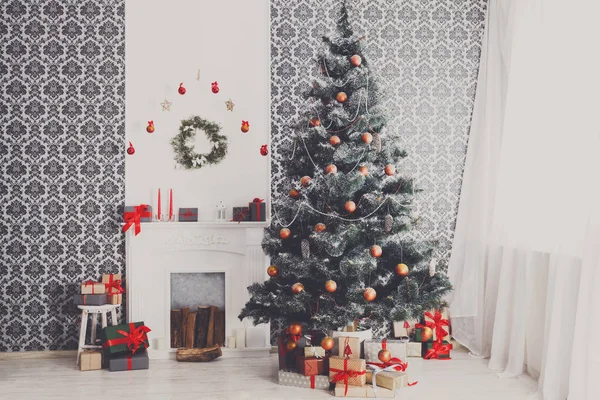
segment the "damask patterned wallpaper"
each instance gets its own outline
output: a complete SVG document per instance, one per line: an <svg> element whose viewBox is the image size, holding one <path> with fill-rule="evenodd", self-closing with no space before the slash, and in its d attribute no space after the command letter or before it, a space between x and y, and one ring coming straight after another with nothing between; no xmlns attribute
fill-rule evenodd
<svg viewBox="0 0 600 400"><path fill-rule="evenodd" d="M0 185L0 202L2 213L0 224L0 351L75 349L78 335L78 314L71 297L77 290L75 283L90 278L98 278L102 272L122 271L124 264L123 248L124 241L118 225L119 217L118 208L124 201L124 0L5 0L0 3L0 122L0 151L2 174Z"/></svg>
<svg viewBox="0 0 600 400"><path fill-rule="evenodd" d="M403 169L416 178L416 183L425 191L417 196L418 211L422 217L419 230L413 234L423 238L440 240L438 255L442 260L448 260L455 222L477 77L482 36L485 16L486 0L349 0L350 21L356 34L365 35L364 46L372 70L386 92L385 104L391 117L386 128L398 130L409 155L403 162ZM278 151L281 145L289 145L291 136L285 126L296 120L306 104L301 95L311 84L318 72L315 60L321 45L321 36L332 34L342 0L271 0L272 66L272 100L273 193L275 210L277 197L287 194L289 189L281 174L282 160Z"/></svg>

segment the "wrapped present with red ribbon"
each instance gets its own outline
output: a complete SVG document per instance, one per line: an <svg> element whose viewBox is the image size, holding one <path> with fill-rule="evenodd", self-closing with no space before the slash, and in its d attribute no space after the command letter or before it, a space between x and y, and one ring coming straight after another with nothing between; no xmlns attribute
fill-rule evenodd
<svg viewBox="0 0 600 400"><path fill-rule="evenodd" d="M368 364L371 363L380 363L379 354L380 350L388 350L391 354L392 359L400 362L407 359L407 340L392 340L382 339L380 340L366 340L364 343L365 358Z"/></svg>
<svg viewBox="0 0 600 400"><path fill-rule="evenodd" d="M329 361L328 357L306 357L301 354L296 354L296 370L301 374L305 376L318 375L327 375L329 367Z"/></svg>
<svg viewBox="0 0 600 400"><path fill-rule="evenodd" d="M432 310L424 313L425 321L426 325L432 329L434 334L432 340L440 342L445 340L448 341L450 340L449 327L449 320L446 313L439 310Z"/></svg>
<svg viewBox="0 0 600 400"><path fill-rule="evenodd" d="M301 374L293 372L288 371L280 370L278 374L278 381L280 385L287 386L311 389L315 389L328 390L330 386L329 377L320 375L305 376Z"/></svg>
<svg viewBox="0 0 600 400"><path fill-rule="evenodd" d="M178 218L179 222L198 222L198 208L179 208L179 216Z"/></svg>
<svg viewBox="0 0 600 400"><path fill-rule="evenodd" d="M126 354L112 357L108 361L108 368L110 372L136 370L149 369L149 359L147 351L143 350L145 351L140 351L133 354Z"/></svg>
<svg viewBox="0 0 600 400"><path fill-rule="evenodd" d="M122 294L125 293L122 282L121 274L102 274L102 282L105 286L109 304L122 304Z"/></svg>
<svg viewBox="0 0 600 400"><path fill-rule="evenodd" d="M249 203L250 215L250 221L266 221L266 204L263 199L256 198L251 202Z"/></svg>
<svg viewBox="0 0 600 400"><path fill-rule="evenodd" d="M287 328L280 336L278 342L278 346L279 368L284 369L295 370L295 356L299 350L298 343L302 335L291 334ZM294 342L293 349L288 348L288 343Z"/></svg>
<svg viewBox="0 0 600 400"><path fill-rule="evenodd" d="M233 207L233 217L231 221L232 222L236 222L240 223L246 221L251 221L250 207Z"/></svg>
<svg viewBox="0 0 600 400"><path fill-rule="evenodd" d="M96 294L105 294L106 290L105 285L101 282L96 282L92 280L87 280L81 284L81 294L87 295Z"/></svg>
<svg viewBox="0 0 600 400"><path fill-rule="evenodd" d="M329 360L330 365L329 370L329 378L332 383L341 383L345 385L345 390L347 394L348 386L365 386L366 382L366 361L363 359L352 359L345 357L332 356Z"/></svg>
<svg viewBox="0 0 600 400"><path fill-rule="evenodd" d="M371 365L367 365L366 382L372 385L377 392L379 387L392 390L395 390L399 388L409 386L408 374L405 372L400 372L393 370L393 367L381 368ZM411 386L415 384L416 383L412 383Z"/></svg>
<svg viewBox="0 0 600 400"><path fill-rule="evenodd" d="M147 335L151 330L145 326L143 322L136 322L134 323L124 324L113 326L108 326L102 330L102 336L103 348L106 356L105 359L108 360L111 356L123 354L133 354L139 351L143 351L149 347L149 341Z"/></svg>
<svg viewBox="0 0 600 400"><path fill-rule="evenodd" d="M136 236L141 232L141 222L152 222L152 208L148 205L143 204L139 206L129 207L125 207L124 214L124 220L125 224L122 229L124 233L129 230L134 225L134 232Z"/></svg>
<svg viewBox="0 0 600 400"><path fill-rule="evenodd" d="M453 345L447 341L441 342L432 342L422 343L422 357L427 360L434 359L442 359L444 360L451 359L450 354L451 349L452 351Z"/></svg>

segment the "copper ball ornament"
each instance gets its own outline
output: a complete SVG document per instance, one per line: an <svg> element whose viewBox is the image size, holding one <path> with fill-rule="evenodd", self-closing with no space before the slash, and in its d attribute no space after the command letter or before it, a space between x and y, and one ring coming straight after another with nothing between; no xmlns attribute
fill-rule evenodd
<svg viewBox="0 0 600 400"><path fill-rule="evenodd" d="M326 167L326 173L329 174L336 174L338 171L337 166L333 164L331 164Z"/></svg>
<svg viewBox="0 0 600 400"><path fill-rule="evenodd" d="M385 168L385 174L389 176L393 176L395 174L396 170L394 165L388 164Z"/></svg>
<svg viewBox="0 0 600 400"><path fill-rule="evenodd" d="M321 342L321 346L325 351L329 351L333 349L335 343L333 338L329 336L324 337Z"/></svg>
<svg viewBox="0 0 600 400"><path fill-rule="evenodd" d="M293 284L291 289L293 294L298 294L304 291L304 286L303 284L298 282L298 283Z"/></svg>
<svg viewBox="0 0 600 400"><path fill-rule="evenodd" d="M357 55L353 55L350 59L351 64L356 67L360 66L362 62L362 60L361 56Z"/></svg>
<svg viewBox="0 0 600 400"><path fill-rule="evenodd" d="M309 121L311 127L319 127L321 124L320 120L318 118L314 118Z"/></svg>
<svg viewBox="0 0 600 400"><path fill-rule="evenodd" d="M407 276L409 273L409 269L407 265L402 263L401 264L397 264L396 269L396 274L403 277Z"/></svg>
<svg viewBox="0 0 600 400"><path fill-rule="evenodd" d="M378 359L383 363L387 363L391 360L392 356L391 352L390 351L386 349L383 349L379 351L378 355Z"/></svg>
<svg viewBox="0 0 600 400"><path fill-rule="evenodd" d="M300 192L294 188L289 191L289 196L295 199L299 198L300 196Z"/></svg>
<svg viewBox="0 0 600 400"><path fill-rule="evenodd" d="M372 134L368 132L364 132L361 137L362 141L366 144L370 144L372 142L373 138Z"/></svg>
<svg viewBox="0 0 600 400"><path fill-rule="evenodd" d="M348 97L346 93L344 92L339 92L336 96L336 100L341 103L343 103L347 101L348 99Z"/></svg>
<svg viewBox="0 0 600 400"><path fill-rule="evenodd" d="M382 249L381 247L377 245L373 245L370 249L370 253L373 257L377 258L381 257L382 253Z"/></svg>
<svg viewBox="0 0 600 400"><path fill-rule="evenodd" d="M276 277L279 273L279 269L277 266L273 265L272 265L267 268L267 274L271 277Z"/></svg>
<svg viewBox="0 0 600 400"><path fill-rule="evenodd" d="M281 239L286 239L290 237L291 236L291 232L290 229L286 228L282 228L279 233Z"/></svg>
<svg viewBox="0 0 600 400"><path fill-rule="evenodd" d="M337 289L337 284L336 282L332 280L328 280L325 284L325 290L330 293L334 293Z"/></svg>
<svg viewBox="0 0 600 400"><path fill-rule="evenodd" d="M310 184L312 180L312 178L308 176L303 176L305 177L302 177L300 182L303 187L308 187Z"/></svg>
<svg viewBox="0 0 600 400"><path fill-rule="evenodd" d="M334 135L330 137L329 141L332 146L336 146L340 144L341 143L341 139L336 135Z"/></svg>
<svg viewBox="0 0 600 400"><path fill-rule="evenodd" d="M286 349L289 351L292 351L296 349L297 347L297 343L293 341L289 340L286 345Z"/></svg>
<svg viewBox="0 0 600 400"><path fill-rule="evenodd" d="M364 290L363 295L366 301L371 302L375 300L376 296L376 291L372 288L369 287Z"/></svg>
<svg viewBox="0 0 600 400"><path fill-rule="evenodd" d="M426 342L430 340L433 336L433 331L432 329L428 327L424 327L423 329L422 327L421 334L422 342Z"/></svg>
<svg viewBox="0 0 600 400"><path fill-rule="evenodd" d="M349 201L345 203L345 210L349 213L353 213L356 209L357 208L356 204L352 201Z"/></svg>
<svg viewBox="0 0 600 400"><path fill-rule="evenodd" d="M360 166L362 167L359 167L358 172L362 175L366 177L369 173L368 167L364 166Z"/></svg>
<svg viewBox="0 0 600 400"><path fill-rule="evenodd" d="M326 229L326 225L323 223L317 223L314 228L314 231L318 233L324 232Z"/></svg>
<svg viewBox="0 0 600 400"><path fill-rule="evenodd" d="M301 335L302 331L302 326L298 323L291 323L288 329L290 334L295 335Z"/></svg>

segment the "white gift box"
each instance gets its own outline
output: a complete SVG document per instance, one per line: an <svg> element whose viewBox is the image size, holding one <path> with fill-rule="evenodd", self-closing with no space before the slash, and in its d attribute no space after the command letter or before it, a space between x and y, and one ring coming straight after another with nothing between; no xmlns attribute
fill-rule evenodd
<svg viewBox="0 0 600 400"><path fill-rule="evenodd" d="M333 331L329 334L334 340L334 347L332 350L332 354L338 354L339 350L338 343L340 341L335 338L342 337L355 337L359 338L361 350L362 350L364 340L372 340L372 330L368 328L368 330L352 332L338 331Z"/></svg>
<svg viewBox="0 0 600 400"><path fill-rule="evenodd" d="M409 337L412 332L415 328L415 325L419 323L419 321L415 319L411 320L395 321L393 323L394 337L398 338L403 337ZM408 324L408 328L404 327Z"/></svg>
<svg viewBox="0 0 600 400"><path fill-rule="evenodd" d="M366 340L364 343L364 348L365 358L367 362L381 362L378 357L379 352L383 349L382 340ZM390 351L392 357L398 358L403 361L406 361L407 355L407 340L386 340L386 349Z"/></svg>

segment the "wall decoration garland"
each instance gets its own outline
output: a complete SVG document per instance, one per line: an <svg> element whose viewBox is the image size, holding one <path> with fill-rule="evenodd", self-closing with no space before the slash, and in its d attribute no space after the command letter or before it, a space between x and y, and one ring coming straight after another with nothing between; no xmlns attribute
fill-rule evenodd
<svg viewBox="0 0 600 400"><path fill-rule="evenodd" d="M205 120L197 116L182 121L178 134L171 141L175 154L175 161L181 165L186 169L199 169L207 165L212 165L220 163L225 157L227 153L228 145L226 136L220 134L221 127L218 124ZM189 140L193 139L197 130L203 130L212 144L212 149L210 153L206 154L199 154L195 152L193 147L188 144Z"/></svg>

